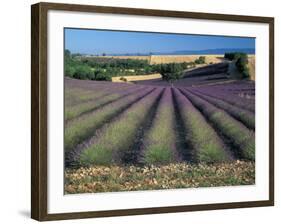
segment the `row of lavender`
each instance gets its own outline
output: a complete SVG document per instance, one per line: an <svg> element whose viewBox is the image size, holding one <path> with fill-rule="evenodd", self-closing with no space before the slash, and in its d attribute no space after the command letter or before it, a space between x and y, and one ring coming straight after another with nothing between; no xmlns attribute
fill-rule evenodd
<svg viewBox="0 0 281 224"><path fill-rule="evenodd" d="M239 82L235 82L226 84L216 85L208 85L200 87L195 88L193 88L198 90L199 92L212 97L223 100L240 108L242 108L248 110L252 112L255 112L255 83L251 81L241 81Z"/></svg>
<svg viewBox="0 0 281 224"><path fill-rule="evenodd" d="M65 156L67 166L76 165L82 166L102 164L106 165L115 164L121 164L129 161L134 163L147 164L159 164L177 162L185 160L183 155L187 150L191 156L190 161L201 162L217 162L226 161L238 158L251 160L255 160L255 124L254 107L244 100L234 103L235 99L231 93L226 94L227 90L209 87L185 88L155 87L132 85L115 85L111 83L106 85L92 82L90 88L83 91L80 85L78 89L72 88L66 94ZM175 123L179 116L183 122L183 130L179 130ZM84 98L79 102L68 103L74 96ZM187 148L178 147L178 141L184 141ZM179 139L179 132L183 132L184 139Z"/></svg>

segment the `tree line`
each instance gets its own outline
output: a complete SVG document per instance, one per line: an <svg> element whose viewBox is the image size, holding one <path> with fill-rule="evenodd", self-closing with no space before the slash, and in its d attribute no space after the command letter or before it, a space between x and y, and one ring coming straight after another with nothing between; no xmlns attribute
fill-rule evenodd
<svg viewBox="0 0 281 224"><path fill-rule="evenodd" d="M205 64L205 57L201 56L193 62L174 63L158 64L149 64L148 60L130 59L122 59L107 57L85 57L79 54L72 54L67 48L64 53L64 65L65 75L69 77L79 79L100 80L111 81L111 78L117 76L144 75L155 73L160 73L163 79L167 81L171 81L181 78L182 73L185 69L194 67L198 64Z"/></svg>
<svg viewBox="0 0 281 224"><path fill-rule="evenodd" d="M240 52L232 52L230 53L225 53L224 58L230 60L230 61L234 61L237 69L242 75L242 78L248 78L250 77L248 65L248 55L246 53Z"/></svg>

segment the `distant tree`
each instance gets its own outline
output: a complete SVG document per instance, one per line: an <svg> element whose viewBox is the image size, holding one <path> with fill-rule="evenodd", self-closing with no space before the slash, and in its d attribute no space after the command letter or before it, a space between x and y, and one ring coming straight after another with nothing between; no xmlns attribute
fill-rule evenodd
<svg viewBox="0 0 281 224"><path fill-rule="evenodd" d="M71 57L81 57L83 55L79 53L75 53L71 55L73 56Z"/></svg>
<svg viewBox="0 0 281 224"><path fill-rule="evenodd" d="M127 79L126 78L122 76L120 79L122 81L127 82Z"/></svg>
<svg viewBox="0 0 281 224"><path fill-rule="evenodd" d="M73 65L73 61L71 57L72 57L71 54L71 53L67 48L64 52L64 57L65 67L64 65L65 72L65 76L73 77L73 76L75 72L75 67Z"/></svg>
<svg viewBox="0 0 281 224"><path fill-rule="evenodd" d="M95 80L100 81L111 81L111 77L112 77L111 75L100 70L97 72L96 72L95 76Z"/></svg>
<svg viewBox="0 0 281 224"><path fill-rule="evenodd" d="M240 58L241 57L247 57L247 54L242 52L226 52L224 56L224 58L233 61L231 60L236 60Z"/></svg>
<svg viewBox="0 0 281 224"><path fill-rule="evenodd" d="M102 56L106 56L106 53L102 53Z"/></svg>
<svg viewBox="0 0 281 224"><path fill-rule="evenodd" d="M184 63L180 63L180 64L182 68L183 69L187 69L188 67L188 63L186 62L182 62Z"/></svg>
<svg viewBox="0 0 281 224"><path fill-rule="evenodd" d="M248 61L248 55L246 53L240 52L231 52L229 53L225 53L224 58L228 59L229 60L234 61L236 67L238 71L242 74L242 78L247 78L251 75L249 74Z"/></svg>
<svg viewBox="0 0 281 224"><path fill-rule="evenodd" d="M74 78L79 79L102 80L111 80L111 78L116 76L137 75L144 75L158 72L162 74L163 79L171 83L181 77L182 71L191 66L191 63L183 63L161 64L155 64L151 65L148 60L130 59L121 59L110 57L88 57L82 54L80 57L76 57L69 51L65 51L65 75Z"/></svg>
<svg viewBox="0 0 281 224"><path fill-rule="evenodd" d="M168 82L172 85L173 85L173 82L181 78L183 69L182 65L178 63L170 63L168 64L161 64L160 66L156 67L161 75L163 80L167 81Z"/></svg>
<svg viewBox="0 0 281 224"><path fill-rule="evenodd" d="M67 64L65 66L65 76L72 77L74 76L76 70L74 69L76 68Z"/></svg>
<svg viewBox="0 0 281 224"><path fill-rule="evenodd" d="M95 78L94 72L92 70L90 66L82 64L83 65L77 65L74 73L73 77L77 79L87 79L94 80Z"/></svg>
<svg viewBox="0 0 281 224"><path fill-rule="evenodd" d="M71 58L71 54L70 50L66 49L65 48L64 55L66 59L68 58Z"/></svg>
<svg viewBox="0 0 281 224"><path fill-rule="evenodd" d="M248 57L242 57L238 58L235 64L237 68L238 71L242 74L242 78L249 78L250 74L249 75L248 61Z"/></svg>
<svg viewBox="0 0 281 224"><path fill-rule="evenodd" d="M195 63L198 64L204 64L207 62L205 61L206 57L204 56L200 56L199 58L195 60Z"/></svg>

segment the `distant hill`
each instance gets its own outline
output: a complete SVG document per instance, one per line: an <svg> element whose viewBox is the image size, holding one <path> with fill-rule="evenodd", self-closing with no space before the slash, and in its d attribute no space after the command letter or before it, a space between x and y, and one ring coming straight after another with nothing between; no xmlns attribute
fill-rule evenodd
<svg viewBox="0 0 281 224"><path fill-rule="evenodd" d="M110 56L139 56L158 55L217 55L224 54L227 52L241 52L249 54L255 54L255 49L253 48L222 48L218 49L214 49L198 50L185 50L169 52L151 52L146 54L144 53L136 53L118 54L107 54Z"/></svg>
<svg viewBox="0 0 281 224"><path fill-rule="evenodd" d="M208 54L225 54L227 52L241 52L249 54L255 54L255 49L253 48L223 48L219 49L209 49L197 51L192 51L188 50L178 51L172 52L172 54L179 55L183 54L186 55L191 55Z"/></svg>

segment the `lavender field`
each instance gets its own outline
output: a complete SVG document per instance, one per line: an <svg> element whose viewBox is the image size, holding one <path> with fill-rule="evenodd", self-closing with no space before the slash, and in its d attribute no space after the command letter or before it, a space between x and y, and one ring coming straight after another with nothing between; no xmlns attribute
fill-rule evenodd
<svg viewBox="0 0 281 224"><path fill-rule="evenodd" d="M218 65L201 68L196 71L188 73L172 85L162 80L149 80L132 83L115 83L104 81L90 81L65 78L65 175L66 179L65 186L66 193L100 192L134 190L164 189L190 187L203 187L255 184L255 81L239 80L232 80L226 77L224 63Z"/></svg>

